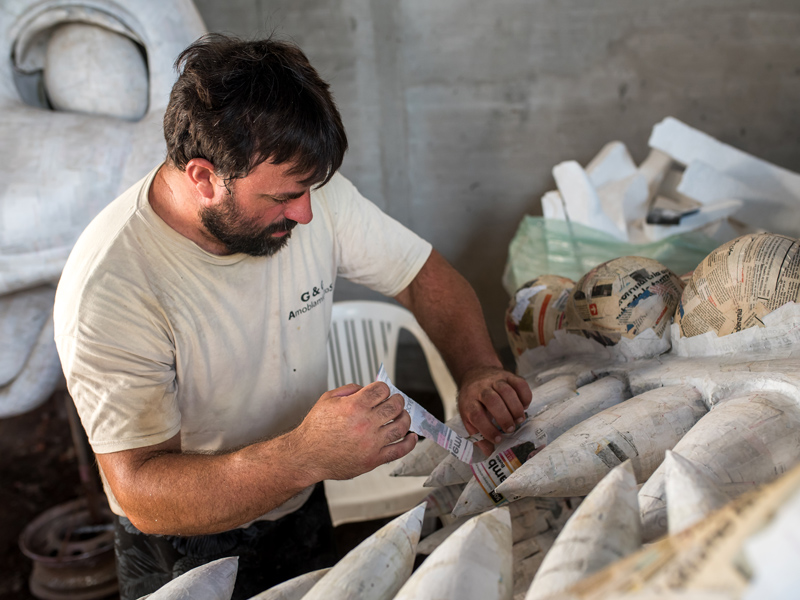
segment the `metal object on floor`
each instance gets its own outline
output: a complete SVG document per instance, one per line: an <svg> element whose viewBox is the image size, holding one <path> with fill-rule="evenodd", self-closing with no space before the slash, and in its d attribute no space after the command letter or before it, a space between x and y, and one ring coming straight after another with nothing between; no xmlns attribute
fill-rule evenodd
<svg viewBox="0 0 800 600"><path fill-rule="evenodd" d="M118 591L114 551L114 535L111 513L107 506L101 509L101 523L94 522L87 507L86 499L82 498L52 507L41 514L26 527L20 537L20 548L25 555L32 559L34 564L29 583L31 594L43 600L95 600L104 598Z"/></svg>

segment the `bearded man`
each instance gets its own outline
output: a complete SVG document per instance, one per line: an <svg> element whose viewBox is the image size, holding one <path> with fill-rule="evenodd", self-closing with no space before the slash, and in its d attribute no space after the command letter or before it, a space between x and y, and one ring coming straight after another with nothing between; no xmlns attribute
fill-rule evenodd
<svg viewBox="0 0 800 600"><path fill-rule="evenodd" d="M122 600L134 599L153 591L185 570L226 555L241 557L234 598L248 598L281 581L336 561L322 480L351 478L408 453L417 441L401 399L383 383L326 390L326 350L335 278L341 276L390 296L409 308L440 350L459 386L459 407L468 430L492 440L521 421L531 393L523 380L503 370L491 344L477 298L469 285L430 245L367 201L338 171L348 142L329 89L296 46L272 40L248 41L210 34L189 46L176 61L179 74L164 118L167 160L108 206L88 227L74 248L59 284L55 310L56 342L69 388L97 459L110 506L116 517L116 547ZM311 291L316 296L312 308L299 314L295 309Z"/></svg>

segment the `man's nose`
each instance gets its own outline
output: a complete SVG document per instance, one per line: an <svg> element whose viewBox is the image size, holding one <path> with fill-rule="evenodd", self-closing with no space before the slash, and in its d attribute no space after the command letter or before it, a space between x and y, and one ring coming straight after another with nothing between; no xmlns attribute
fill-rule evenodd
<svg viewBox="0 0 800 600"><path fill-rule="evenodd" d="M307 224L311 221L313 216L310 199L310 190L299 197L290 201L284 212L284 217L291 220L295 221L300 224Z"/></svg>

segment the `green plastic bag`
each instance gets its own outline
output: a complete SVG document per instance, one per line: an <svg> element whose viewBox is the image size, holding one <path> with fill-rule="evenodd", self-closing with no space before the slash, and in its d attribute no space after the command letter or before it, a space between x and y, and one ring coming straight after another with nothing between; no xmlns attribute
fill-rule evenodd
<svg viewBox="0 0 800 600"><path fill-rule="evenodd" d="M664 240L647 244L635 244L622 242L600 231L581 225L555 219L546 219L542 217L524 216L509 246L509 254L503 277L503 286L511 296L525 283L538 276L548 274L566 277L576 282L589 270L601 263L622 256L641 256L657 260L680 276L695 269L700 262L713 250L719 246L719 242L698 231L672 236Z"/></svg>

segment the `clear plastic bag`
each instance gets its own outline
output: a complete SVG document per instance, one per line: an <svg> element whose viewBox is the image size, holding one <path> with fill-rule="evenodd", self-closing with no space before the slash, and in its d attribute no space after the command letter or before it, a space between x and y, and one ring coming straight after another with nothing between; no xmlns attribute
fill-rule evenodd
<svg viewBox="0 0 800 600"><path fill-rule="evenodd" d="M510 296L526 282L538 276L549 274L562 276L577 281L592 268L601 263L622 256L640 256L658 260L679 276L691 271L712 251L719 246L720 242L699 231L695 231L672 236L664 240L647 244L635 244L622 242L603 232L578 224L540 217L524 216L509 246L509 253L502 284Z"/></svg>

